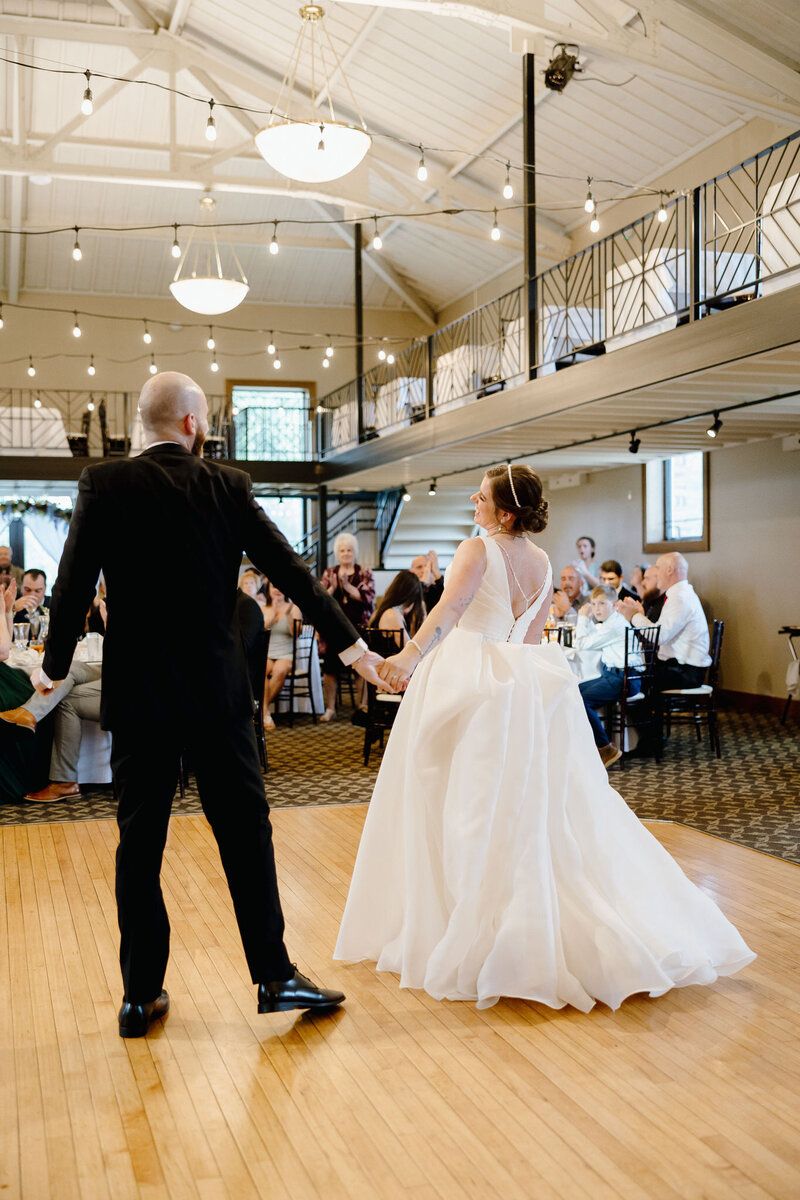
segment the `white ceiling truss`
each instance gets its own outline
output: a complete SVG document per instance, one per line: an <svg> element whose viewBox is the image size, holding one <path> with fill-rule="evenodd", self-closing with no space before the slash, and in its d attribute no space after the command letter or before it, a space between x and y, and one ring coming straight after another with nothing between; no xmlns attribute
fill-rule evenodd
<svg viewBox="0 0 800 1200"><path fill-rule="evenodd" d="M384 252L364 252L365 266L429 327L444 304L521 263L523 216L498 202L502 170L480 156L521 154L521 52L530 51L544 68L556 41L578 43L586 76L633 74L662 96L666 113L676 95L700 110L697 129L680 138L673 128L653 131L639 168L628 173L630 187L642 186L755 116L793 127L800 123L800 23L788 0L752 1L765 33L758 39L735 24L735 13L718 16L714 0L641 0L636 9L622 0L343 0L332 10L349 34L340 56L342 70L364 77L357 94L369 127L377 135L365 164L351 175L328 185L301 185L282 179L267 169L252 142L265 117L224 108L225 137L211 147L188 135L178 99L169 97L167 126L127 123L119 114L141 108L149 91L132 83L146 78L214 97L215 103L269 108L276 102L286 57L277 49L270 60L257 36L242 38L233 19L227 36L225 12L244 25L252 12L284 31L297 21L293 0L158 0L110 0L75 4L41 3L41 16L0 14L7 52L76 64L99 61L103 48L121 56L126 80L97 87L92 117L61 107L44 120L34 101L43 77L12 65L5 91L7 114L0 122L0 176L6 176L3 220L9 228L32 232L44 224L26 179L33 173L73 184L76 200L104 188L143 188L153 193L153 223L173 221L176 193L209 188L232 200L263 197L290 205L292 217L331 220L332 225L282 228L280 245L325 254L353 248L355 234L349 221L360 218L369 239L372 214L428 211L424 223L399 216L383 222ZM452 146L454 137L443 110L439 133L435 95L455 112L471 86L469 53L484 53L499 83L480 131L465 121L453 151L425 151L429 179L421 186L415 178L418 149L390 138L417 136L402 111L388 111L380 66L417 69L439 89L420 107L429 123L426 145ZM563 142L564 163L578 163L592 138L581 134L581 87L557 97L538 83L534 94L541 124ZM537 244L542 261L556 262L570 255L575 213L543 204L537 214ZM8 237L2 282L11 301L26 287L47 291L46 281L26 277L25 238ZM491 210L497 203L503 238L497 252L487 246L488 218L435 213L435 209L464 207ZM635 116L640 100L618 88L608 96ZM256 244L266 236L264 230L236 233L228 240ZM780 8L780 37L769 37L769 18ZM608 155L617 146L610 133L596 153ZM459 89L450 80L458 74L459 54L465 55ZM355 118L347 105L339 105L341 120ZM441 79L430 76L431 62L441 64ZM338 66L330 84L342 85Z"/></svg>

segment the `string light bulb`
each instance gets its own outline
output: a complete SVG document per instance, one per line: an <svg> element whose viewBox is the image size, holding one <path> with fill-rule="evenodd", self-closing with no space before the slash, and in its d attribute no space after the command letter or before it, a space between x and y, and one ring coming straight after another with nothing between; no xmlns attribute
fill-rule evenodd
<svg viewBox="0 0 800 1200"><path fill-rule="evenodd" d="M722 427L722 421L720 420L718 411L714 411L714 419L712 424L706 431L708 437L714 439L718 436L719 432Z"/></svg>
<svg viewBox="0 0 800 1200"><path fill-rule="evenodd" d="M36 375L36 371L35 367L33 363L32 356L29 355L29 366L27 369L27 373L29 377L33 377Z"/></svg>
<svg viewBox="0 0 800 1200"><path fill-rule="evenodd" d="M591 189L591 177L587 177L587 188L588 186L587 196L584 204L584 208L587 213L591 213L595 211L596 205Z"/></svg>
<svg viewBox="0 0 800 1200"><path fill-rule="evenodd" d="M39 409L42 407L42 403L37 393L37 395L33 403L34 404L34 408Z"/></svg>
<svg viewBox="0 0 800 1200"><path fill-rule="evenodd" d="M384 361L386 358L386 352L382 347L378 352L378 356L379 360Z"/></svg>
<svg viewBox="0 0 800 1200"><path fill-rule="evenodd" d="M207 348L210 350L214 350L216 346L215 339L213 335L213 327L209 325L209 335L207 341Z"/></svg>
<svg viewBox="0 0 800 1200"><path fill-rule="evenodd" d="M668 213L665 206L663 194L662 196L661 194L657 216L659 222L662 223L666 222Z"/></svg>
<svg viewBox="0 0 800 1200"><path fill-rule="evenodd" d="M0 303L0 329L2 329L4 324L2 313L2 303Z"/></svg>
<svg viewBox="0 0 800 1200"><path fill-rule="evenodd" d="M78 318L77 312L74 313L75 320L72 332L73 337L77 339L81 337L82 333L79 323Z"/></svg>
<svg viewBox="0 0 800 1200"><path fill-rule="evenodd" d="M154 361L154 357L151 353L151 361L148 369L150 374L152 375L156 374L158 369Z"/></svg>
<svg viewBox="0 0 800 1200"><path fill-rule="evenodd" d="M178 239L178 226L176 222L173 227L174 229L174 238L171 249L171 256L175 259L181 258L181 251Z"/></svg>
<svg viewBox="0 0 800 1200"><path fill-rule="evenodd" d="M270 333L270 340L267 346L267 351L268 355L272 356L276 353L276 348L274 344L272 330Z"/></svg>
<svg viewBox="0 0 800 1200"><path fill-rule="evenodd" d="M411 496L409 492L405 490L402 497L403 502L407 503L411 501Z"/></svg>
<svg viewBox="0 0 800 1200"><path fill-rule="evenodd" d="M334 348L330 340L330 334L329 337L328 344L325 351L326 358L332 358L334 354Z"/></svg>
<svg viewBox="0 0 800 1200"><path fill-rule="evenodd" d="M512 199L514 195L513 184L512 186L510 175L510 162L507 162L507 167L505 181L503 189L503 197L507 200Z"/></svg>
<svg viewBox="0 0 800 1200"><path fill-rule="evenodd" d="M593 234L599 232L600 226L599 220L596 211L590 223L590 230Z"/></svg>
<svg viewBox="0 0 800 1200"><path fill-rule="evenodd" d="M327 369L330 365L330 360L326 357L324 357L322 361L322 367Z"/></svg>
<svg viewBox="0 0 800 1200"><path fill-rule="evenodd" d="M499 241L501 237L501 233L497 219L497 210L494 208L494 220L490 236L493 241Z"/></svg>
<svg viewBox="0 0 800 1200"><path fill-rule="evenodd" d="M213 355L212 361L210 365L210 370L216 374L219 370L219 365L217 361L216 354Z"/></svg>
<svg viewBox="0 0 800 1200"><path fill-rule="evenodd" d="M436 479L433 479L430 484L428 491L428 496L432 497L436 495L437 491L437 483Z"/></svg>
<svg viewBox="0 0 800 1200"><path fill-rule="evenodd" d="M428 176L427 166L426 168L423 146L421 144L419 148L421 155L418 165L417 172L417 177L419 181L423 182L427 180Z"/></svg>
<svg viewBox="0 0 800 1200"><path fill-rule="evenodd" d="M205 135L207 141L211 143L215 142L217 138L217 132L215 120L213 115L214 99L209 99L209 115L206 126Z"/></svg>
<svg viewBox="0 0 800 1200"><path fill-rule="evenodd" d="M79 227L75 225L75 240L72 251L72 257L75 262L82 260L82 252L79 243Z"/></svg>
<svg viewBox="0 0 800 1200"><path fill-rule="evenodd" d="M91 72L87 69L84 73L86 78L87 84L86 88L83 94L81 105L81 113L85 116L90 116L93 112L93 96L90 84Z"/></svg>
<svg viewBox="0 0 800 1200"><path fill-rule="evenodd" d="M149 331L148 327L147 322L144 322L143 342L147 345L151 344L152 340L152 336Z"/></svg>
<svg viewBox="0 0 800 1200"><path fill-rule="evenodd" d="M96 373L96 369L94 364L93 355L90 355L90 363L87 369L87 374L93 377ZM90 405L90 411L93 410L93 405Z"/></svg>
<svg viewBox="0 0 800 1200"><path fill-rule="evenodd" d="M273 233L269 247L269 253L276 256L279 252L279 247L277 239L277 230L278 224L275 220Z"/></svg>
<svg viewBox="0 0 800 1200"><path fill-rule="evenodd" d="M280 370L281 366L281 360L276 356L273 360L273 366L275 370Z"/></svg>
<svg viewBox="0 0 800 1200"><path fill-rule="evenodd" d="M87 405L87 412L91 413L95 411L95 407L94 403L91 399Z"/></svg>
<svg viewBox="0 0 800 1200"><path fill-rule="evenodd" d="M374 224L374 235L372 241L372 248L377 251L382 249L383 244L378 227L377 216L373 216Z"/></svg>
<svg viewBox="0 0 800 1200"><path fill-rule="evenodd" d="M388 353L386 358L387 364L392 365L395 361L395 356L392 352Z"/></svg>

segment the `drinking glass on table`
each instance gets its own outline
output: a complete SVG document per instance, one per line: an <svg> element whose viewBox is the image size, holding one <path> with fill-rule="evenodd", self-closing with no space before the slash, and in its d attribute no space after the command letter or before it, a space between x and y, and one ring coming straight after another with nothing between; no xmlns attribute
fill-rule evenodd
<svg viewBox="0 0 800 1200"><path fill-rule="evenodd" d="M13 641L15 646L21 649L27 647L30 638L31 626L29 622L16 622L13 626Z"/></svg>

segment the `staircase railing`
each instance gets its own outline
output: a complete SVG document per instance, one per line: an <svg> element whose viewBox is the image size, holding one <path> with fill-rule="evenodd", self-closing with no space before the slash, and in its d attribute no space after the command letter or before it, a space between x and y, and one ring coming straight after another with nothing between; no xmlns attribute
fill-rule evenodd
<svg viewBox="0 0 800 1200"><path fill-rule="evenodd" d="M386 553L390 545L396 529L403 503L403 489L389 489L380 493L377 500L374 527L378 534L379 560L381 568L383 568Z"/></svg>

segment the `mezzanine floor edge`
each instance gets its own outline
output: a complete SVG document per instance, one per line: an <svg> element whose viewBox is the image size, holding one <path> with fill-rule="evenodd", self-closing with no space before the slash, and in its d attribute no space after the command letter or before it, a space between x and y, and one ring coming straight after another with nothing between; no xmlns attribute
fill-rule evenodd
<svg viewBox="0 0 800 1200"><path fill-rule="evenodd" d="M168 978L173 1012L146 1040L121 1041L115 1026L120 997L113 898L114 822L1 827L0 1002L4 1016L0 1055L0 1193L29 1200L80 1198L289 1198L412 1197L427 1200L500 1195L518 1200L794 1198L800 1193L800 868L678 825L654 823L650 827L696 882L710 891L760 956L747 970L710 988L682 988L656 1000L636 996L614 1014L601 1006L588 1015L509 1000L483 1012L398 988L395 979L368 966L333 963L330 957L365 812L364 805L273 811L278 866L290 949L311 976L349 993L345 1009L323 1019L287 1013L258 1017L215 845L202 816L174 817L162 877L174 933Z"/></svg>

